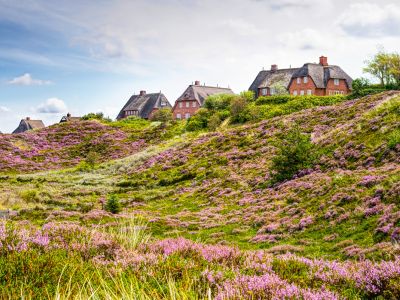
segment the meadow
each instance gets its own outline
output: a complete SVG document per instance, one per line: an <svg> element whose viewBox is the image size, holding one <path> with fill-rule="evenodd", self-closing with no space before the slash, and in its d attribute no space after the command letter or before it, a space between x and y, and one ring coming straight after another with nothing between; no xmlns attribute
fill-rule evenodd
<svg viewBox="0 0 400 300"><path fill-rule="evenodd" d="M4 218L0 225L0 298L49 299L369 299L400 299L400 93L390 91L357 99L331 98L322 102L315 98L303 104L297 99L286 99L272 103L262 99L250 105L247 112L253 118L232 125L223 120L213 130L204 125L189 131L186 122L156 122L134 119L116 122L92 120L56 125L42 130L16 135L0 135L0 204ZM117 199L120 211L113 213L106 210L110 198ZM204 116L226 113L209 109Z"/></svg>

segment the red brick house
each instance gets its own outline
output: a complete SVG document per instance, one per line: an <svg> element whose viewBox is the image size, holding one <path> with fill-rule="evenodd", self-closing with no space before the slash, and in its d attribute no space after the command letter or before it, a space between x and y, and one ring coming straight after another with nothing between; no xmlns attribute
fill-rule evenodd
<svg viewBox="0 0 400 300"><path fill-rule="evenodd" d="M176 101L174 106L172 110L174 119L187 119L195 113L199 108L203 106L205 99L209 96L217 94L234 94L232 90L229 88L214 87L202 85L201 86L199 81L195 81L195 84L190 85L184 92Z"/></svg>
<svg viewBox="0 0 400 300"><path fill-rule="evenodd" d="M298 68L278 69L278 65L271 65L271 70L263 70L259 72L259 73L251 85L249 90L254 92L255 98L262 96L267 96L274 95L276 91L275 90L275 86L278 85L283 86L287 88L289 84L294 73L300 69Z"/></svg>
<svg viewBox="0 0 400 300"><path fill-rule="evenodd" d="M288 86L289 91L291 95L316 95L321 96L328 95L347 94L351 92L352 86L352 78L338 66L328 64L328 58L322 55L320 58L319 64L313 63L306 63L294 73Z"/></svg>
<svg viewBox="0 0 400 300"><path fill-rule="evenodd" d="M161 93L152 93L148 94L142 90L139 95L133 95L124 106L118 115L116 120L119 120L131 116L137 116L145 119L149 119L154 112L155 111L161 108L170 108L172 107L167 98Z"/></svg>

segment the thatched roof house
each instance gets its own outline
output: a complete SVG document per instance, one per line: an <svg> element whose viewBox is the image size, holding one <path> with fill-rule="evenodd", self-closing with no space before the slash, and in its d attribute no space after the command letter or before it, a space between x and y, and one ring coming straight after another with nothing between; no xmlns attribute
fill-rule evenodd
<svg viewBox="0 0 400 300"><path fill-rule="evenodd" d="M137 116L145 119L149 119L154 111L163 108L170 108L172 107L165 95L161 93L153 93L147 94L146 91L140 91L140 95L133 95L124 106L120 112L117 117L118 120L131 116Z"/></svg>
<svg viewBox="0 0 400 300"><path fill-rule="evenodd" d="M45 126L42 120L31 120L30 117L26 117L28 118L21 120L20 124L19 125L13 132L13 134L21 133L30 130L44 128Z"/></svg>
<svg viewBox="0 0 400 300"><path fill-rule="evenodd" d="M226 88L209 86L201 85L199 81L195 81L195 83L188 86L181 96L177 99L173 108L173 117L176 119L187 119L195 113L198 109L204 105L205 99L209 96L219 94L234 94L230 88Z"/></svg>
<svg viewBox="0 0 400 300"><path fill-rule="evenodd" d="M72 117L72 116L69 112L67 115L62 117L60 121L60 123L70 122L74 122L79 121L82 119L79 117Z"/></svg>
<svg viewBox="0 0 400 300"><path fill-rule="evenodd" d="M296 68L278 69L278 65L271 65L271 70L264 70L260 71L248 90L255 92L254 93L255 97L274 95L275 91L274 90L274 85L279 85L288 88L289 84L294 73L300 69Z"/></svg>

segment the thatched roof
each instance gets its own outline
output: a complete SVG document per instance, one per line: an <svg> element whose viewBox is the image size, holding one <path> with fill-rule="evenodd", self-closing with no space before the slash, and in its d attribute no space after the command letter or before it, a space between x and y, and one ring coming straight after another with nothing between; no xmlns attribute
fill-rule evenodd
<svg viewBox="0 0 400 300"><path fill-rule="evenodd" d="M76 122L81 120L81 117L72 117L72 116L69 112L67 115L62 117L60 121L60 123L69 122Z"/></svg>
<svg viewBox="0 0 400 300"><path fill-rule="evenodd" d="M143 91L138 95L134 95L129 99L120 112L117 117L117 119L125 118L125 111L138 111L139 116L146 119L149 118L150 114L154 108L163 108L167 107L171 108L172 107L165 95L161 93L152 93L148 94Z"/></svg>
<svg viewBox="0 0 400 300"><path fill-rule="evenodd" d="M258 93L258 88L264 88L269 87L276 83L280 83L286 87L288 87L292 77L294 73L300 69L298 68L290 68L286 69L266 70L261 70L249 88L249 90L254 92L256 96Z"/></svg>
<svg viewBox="0 0 400 300"><path fill-rule="evenodd" d="M189 86L184 92L177 100L177 101L188 100L197 100L201 107L204 103L205 99L209 96L219 94L234 94L232 90L229 88L216 87L208 86L203 85L203 86L196 82L197 83L193 85L189 85Z"/></svg>
<svg viewBox="0 0 400 300"><path fill-rule="evenodd" d="M303 65L293 76L292 81L294 78L301 77L310 76L314 82L317 88L326 88L329 79L344 79L351 90L352 86L352 78L339 67L340 66L332 65L324 66L320 64L308 63Z"/></svg>
<svg viewBox="0 0 400 300"><path fill-rule="evenodd" d="M30 130L44 128L45 126L42 120L32 120L29 118L28 118L21 120L21 121L19 125L13 132L13 134L21 133Z"/></svg>

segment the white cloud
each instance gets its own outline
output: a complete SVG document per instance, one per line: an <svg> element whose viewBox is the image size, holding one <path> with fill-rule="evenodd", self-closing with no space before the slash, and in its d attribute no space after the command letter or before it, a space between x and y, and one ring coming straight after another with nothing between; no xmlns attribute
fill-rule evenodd
<svg viewBox="0 0 400 300"><path fill-rule="evenodd" d="M43 103L38 106L35 111L39 113L45 113L49 114L62 113L67 112L67 107L63 100L56 98L50 98Z"/></svg>
<svg viewBox="0 0 400 300"><path fill-rule="evenodd" d="M392 3L385 5L381 3L378 4L374 3L356 3L351 5L341 16L338 21L338 23L347 34L354 36L369 37L400 36L400 5Z"/></svg>
<svg viewBox="0 0 400 300"><path fill-rule="evenodd" d="M8 84L13 85L21 85L25 86L40 85L47 85L51 84L51 81L38 79L34 79L29 73L26 73L18 77L13 78L12 80L8 81Z"/></svg>
<svg viewBox="0 0 400 300"><path fill-rule="evenodd" d="M10 112L10 109L9 108L4 106L0 106L0 113L5 112Z"/></svg>

